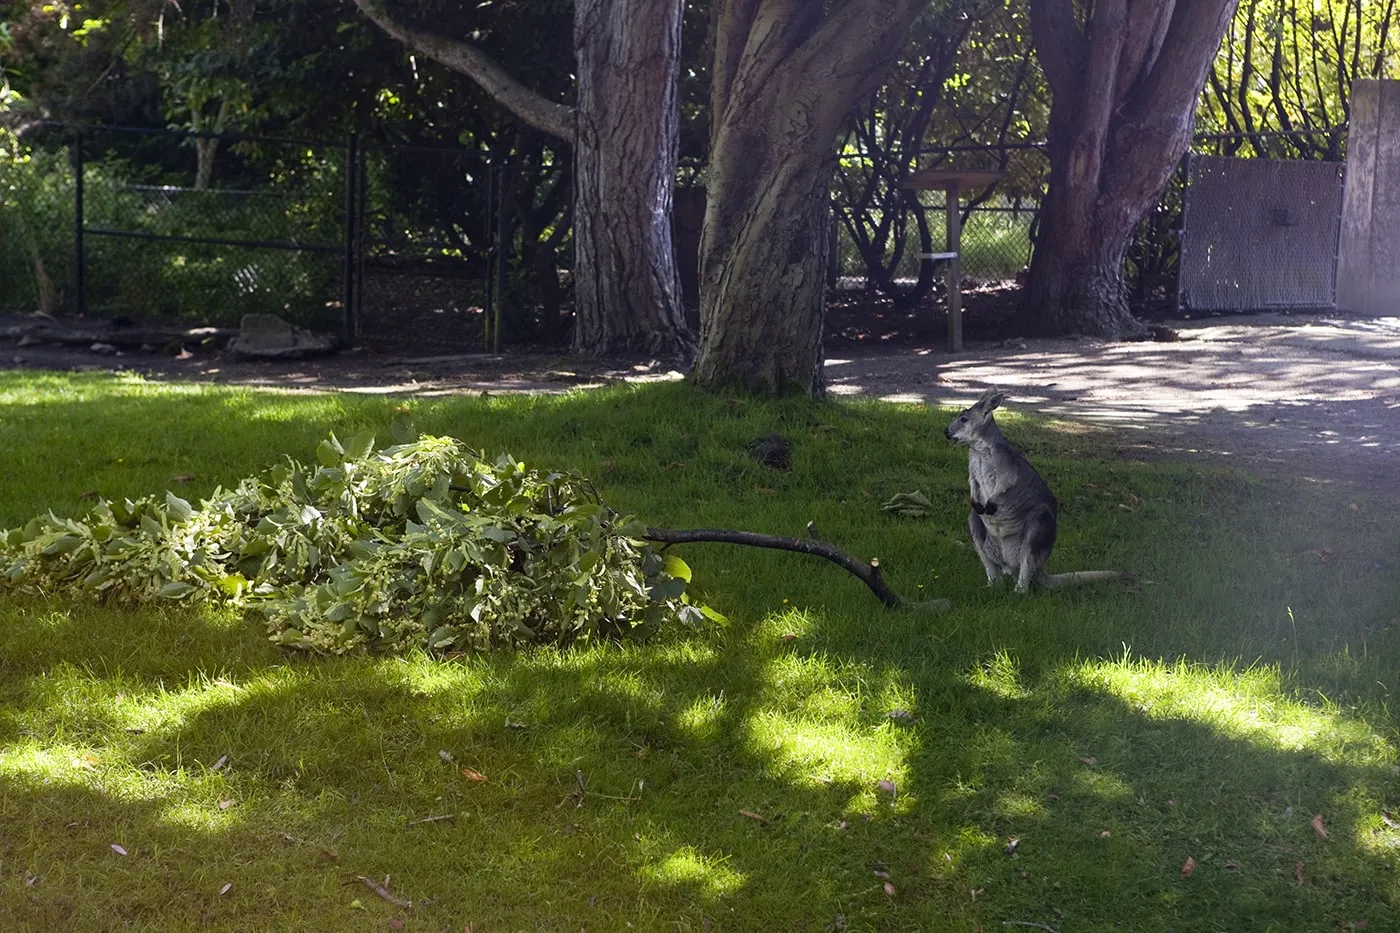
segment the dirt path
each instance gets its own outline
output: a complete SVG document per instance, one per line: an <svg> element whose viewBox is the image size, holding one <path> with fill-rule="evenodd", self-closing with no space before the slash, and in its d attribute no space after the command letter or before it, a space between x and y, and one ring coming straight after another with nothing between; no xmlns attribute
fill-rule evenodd
<svg viewBox="0 0 1400 933"><path fill-rule="evenodd" d="M1173 325L1182 337L1178 342L1122 343L1062 340L1021 340L971 346L961 354L916 350L827 361L832 393L955 406L965 404L991 383L1009 392L1013 405L1120 430L1126 454L1142 458L1197 457L1322 481L1347 481L1400 493L1400 318L1365 319L1338 315L1273 315L1184 321Z"/></svg>
<svg viewBox="0 0 1400 933"><path fill-rule="evenodd" d="M1346 481L1400 493L1400 318L1363 319L1338 315L1263 315L1176 322L1180 341L1132 343L1061 339L973 343L959 355L924 346L854 350L835 341L828 350L827 374L831 393L838 397L863 396L949 406L964 405L992 383L1010 394L1009 405L1116 429L1126 456L1145 459L1196 457L1322 481ZM203 355L181 360L154 353L102 357L65 348L0 346L0 367L130 369L155 377L368 393L559 392L616 381L680 378L657 364L588 362L560 356L479 354L402 358L357 351L315 360L259 364Z"/></svg>

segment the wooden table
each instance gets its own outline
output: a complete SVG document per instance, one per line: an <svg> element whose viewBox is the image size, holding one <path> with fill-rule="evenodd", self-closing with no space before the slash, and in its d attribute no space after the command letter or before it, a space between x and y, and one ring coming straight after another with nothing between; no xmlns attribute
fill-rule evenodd
<svg viewBox="0 0 1400 933"><path fill-rule="evenodd" d="M962 271L960 253L961 229L960 196L963 190L985 188L1001 180L1006 174L1001 171L963 171L947 169L930 169L911 174L901 187L910 190L944 190L946 203L946 251L921 254L922 261L947 261L948 327L947 348L951 353L961 350L963 345L961 309L961 279Z"/></svg>

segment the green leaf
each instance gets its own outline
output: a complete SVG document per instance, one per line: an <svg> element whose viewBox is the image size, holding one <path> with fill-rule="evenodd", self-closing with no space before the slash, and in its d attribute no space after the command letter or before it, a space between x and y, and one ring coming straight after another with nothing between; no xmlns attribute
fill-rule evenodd
<svg viewBox="0 0 1400 933"><path fill-rule="evenodd" d="M173 581L162 586L158 592L158 597L166 599L179 599L189 595L195 592L197 588L188 582L178 581Z"/></svg>
<svg viewBox="0 0 1400 933"><path fill-rule="evenodd" d="M702 614L707 618L718 623L726 623L729 619L709 605L702 604L697 607Z"/></svg>
<svg viewBox="0 0 1400 933"><path fill-rule="evenodd" d="M683 580L688 583L692 581L692 572L689 566L680 557L673 555L666 555L663 567L663 572L672 577Z"/></svg>
<svg viewBox="0 0 1400 933"><path fill-rule="evenodd" d="M194 509L188 501L177 496L167 491L165 501L170 515L179 521L186 521L194 515Z"/></svg>
<svg viewBox="0 0 1400 933"><path fill-rule="evenodd" d="M344 450L333 433L328 440L321 442L316 451L318 463L326 467L337 467L344 461Z"/></svg>
<svg viewBox="0 0 1400 933"><path fill-rule="evenodd" d="M412 415L407 410L401 410L396 413L391 422L390 429L392 435L400 444L408 444L417 439L418 433L413 421Z"/></svg>
<svg viewBox="0 0 1400 933"><path fill-rule="evenodd" d="M53 556L67 554L77 549L82 543L82 538L75 535L67 534L56 538L41 550L41 554L45 556Z"/></svg>
<svg viewBox="0 0 1400 933"><path fill-rule="evenodd" d="M349 441L345 448L345 460L362 460L368 457L373 451L375 447L375 434L370 431L362 431Z"/></svg>

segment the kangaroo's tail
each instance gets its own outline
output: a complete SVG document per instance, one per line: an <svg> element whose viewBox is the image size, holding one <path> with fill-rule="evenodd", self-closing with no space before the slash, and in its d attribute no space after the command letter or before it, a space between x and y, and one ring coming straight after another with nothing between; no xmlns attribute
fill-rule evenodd
<svg viewBox="0 0 1400 933"><path fill-rule="evenodd" d="M1128 581L1132 579L1131 575L1118 571L1079 571L1054 574L1042 574L1038 582L1047 588L1051 589L1083 584L1116 581Z"/></svg>

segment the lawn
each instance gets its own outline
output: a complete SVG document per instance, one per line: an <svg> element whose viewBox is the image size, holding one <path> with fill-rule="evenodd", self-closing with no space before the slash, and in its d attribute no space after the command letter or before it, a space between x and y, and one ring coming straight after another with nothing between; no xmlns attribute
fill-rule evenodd
<svg viewBox="0 0 1400 933"><path fill-rule="evenodd" d="M896 591L955 601L948 614L885 610L855 578L814 557L713 544L684 546L695 593L727 618L698 632L675 627L649 642L473 657L315 657L272 646L258 620L213 608L112 609L58 597L0 596L0 928L7 930L902 930L1400 930L1400 758L1390 689L1400 681L1397 502L1342 487L1265 480L1194 465L1129 463L1104 431L998 415L1061 498L1061 539L1049 570L1124 568L1139 581L1024 596L988 587L965 535L965 455L942 439L947 413L876 403L761 402L704 395L684 385L625 387L559 397L385 398L156 384L125 376L0 373L0 527L48 510L77 516L89 500L173 489L192 501L290 454L308 459L325 434L383 428L406 406L421 430L591 476L608 502L666 528L718 526L799 536L811 518L827 540L880 562ZM792 471L772 471L746 456L747 443L774 430L792 440ZM920 489L937 514L910 520L880 510L890 495Z"/></svg>

